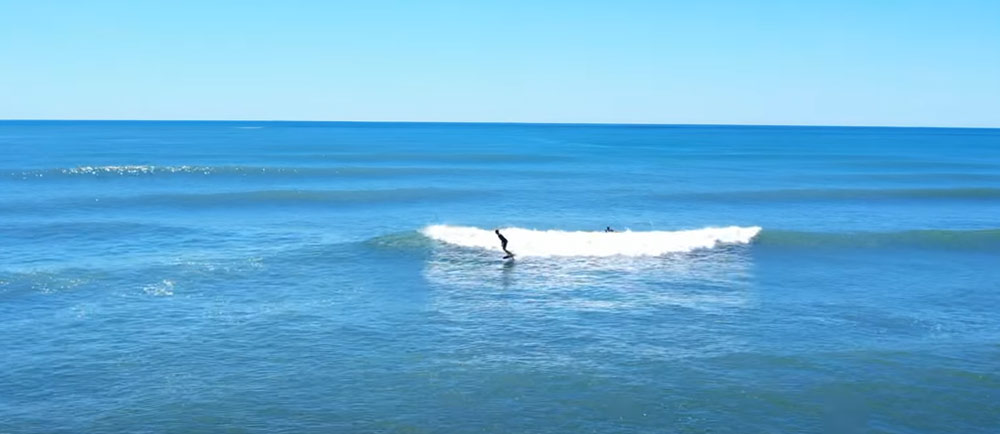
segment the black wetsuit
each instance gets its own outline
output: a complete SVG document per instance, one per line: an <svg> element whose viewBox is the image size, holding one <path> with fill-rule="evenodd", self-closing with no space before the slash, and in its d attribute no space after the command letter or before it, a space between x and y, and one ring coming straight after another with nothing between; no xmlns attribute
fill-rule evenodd
<svg viewBox="0 0 1000 434"><path fill-rule="evenodd" d="M506 248L508 241L499 231L500 230L495 230L495 232L499 238L501 242L501 246L503 251L508 254L504 258L504 259L511 258L514 256L511 252L506 249Z"/></svg>

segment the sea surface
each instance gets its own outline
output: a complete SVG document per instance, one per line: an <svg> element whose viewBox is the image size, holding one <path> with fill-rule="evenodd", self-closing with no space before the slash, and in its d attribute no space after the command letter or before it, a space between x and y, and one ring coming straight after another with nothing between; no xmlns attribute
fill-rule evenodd
<svg viewBox="0 0 1000 434"><path fill-rule="evenodd" d="M780 433L789 432L1000 433L1000 129L272 122L105 122L1 121L0 126L0 433L348 433L652 433L669 432ZM505 261L493 229L502 230L516 259Z"/></svg>

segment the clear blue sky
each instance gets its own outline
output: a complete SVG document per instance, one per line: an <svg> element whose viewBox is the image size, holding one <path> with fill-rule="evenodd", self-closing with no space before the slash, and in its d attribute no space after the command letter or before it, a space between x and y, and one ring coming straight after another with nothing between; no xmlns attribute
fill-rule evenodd
<svg viewBox="0 0 1000 434"><path fill-rule="evenodd" d="M0 0L0 119L241 119L773 124L969 126L1000 127L1000 0L894 1L889 0L791 1L467 1L14 1Z"/></svg>

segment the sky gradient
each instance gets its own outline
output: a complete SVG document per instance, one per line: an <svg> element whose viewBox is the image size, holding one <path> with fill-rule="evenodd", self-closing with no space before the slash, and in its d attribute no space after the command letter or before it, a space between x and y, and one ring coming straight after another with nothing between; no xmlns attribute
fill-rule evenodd
<svg viewBox="0 0 1000 434"><path fill-rule="evenodd" d="M430 121L935 126L1000 127L1000 1L854 1L820 2L515 1L493 2L447 1L328 1L182 1L160 2L104 1L0 1L0 119L192 119Z"/></svg>

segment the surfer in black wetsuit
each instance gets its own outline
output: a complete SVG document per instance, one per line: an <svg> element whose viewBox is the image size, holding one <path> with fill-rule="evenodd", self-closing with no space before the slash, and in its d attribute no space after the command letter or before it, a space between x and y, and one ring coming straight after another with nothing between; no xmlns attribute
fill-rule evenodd
<svg viewBox="0 0 1000 434"><path fill-rule="evenodd" d="M502 249L507 255L502 258L502 259L506 259L513 258L514 254L507 250L506 248L508 241L499 231L497 228L495 231L501 242L501 245Z"/></svg>
<svg viewBox="0 0 1000 434"><path fill-rule="evenodd" d="M609 227L611 226L607 226L605 231L606 233L611 232L616 232L611 228Z"/></svg>

